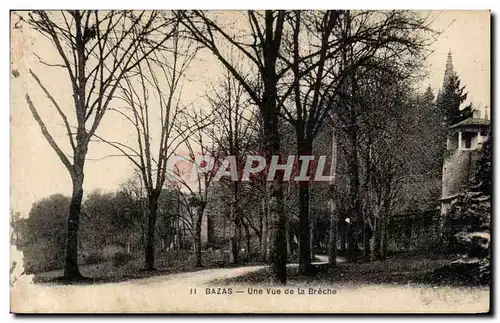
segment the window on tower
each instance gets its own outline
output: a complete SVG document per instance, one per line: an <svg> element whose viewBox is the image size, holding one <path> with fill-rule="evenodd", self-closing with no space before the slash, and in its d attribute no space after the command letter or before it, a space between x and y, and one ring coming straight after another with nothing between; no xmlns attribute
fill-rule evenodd
<svg viewBox="0 0 500 323"><path fill-rule="evenodd" d="M472 147L472 140L473 134L469 132L463 132L462 135L462 140L464 149L471 149Z"/></svg>

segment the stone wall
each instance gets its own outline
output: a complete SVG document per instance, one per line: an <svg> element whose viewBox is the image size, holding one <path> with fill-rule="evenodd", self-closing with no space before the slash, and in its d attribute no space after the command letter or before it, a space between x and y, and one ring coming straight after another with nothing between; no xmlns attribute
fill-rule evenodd
<svg viewBox="0 0 500 323"><path fill-rule="evenodd" d="M448 158L445 159L443 166L442 189L442 198L446 198L462 192L468 185L472 174L474 155L478 153L476 151L468 150L454 150Z"/></svg>
<svg viewBox="0 0 500 323"><path fill-rule="evenodd" d="M465 191L470 184L470 180L475 176L477 162L479 158L479 150L456 150L451 152L451 155L446 158L443 165L442 186L442 198L448 198ZM449 206L449 201L443 201L441 210L441 214L445 214Z"/></svg>

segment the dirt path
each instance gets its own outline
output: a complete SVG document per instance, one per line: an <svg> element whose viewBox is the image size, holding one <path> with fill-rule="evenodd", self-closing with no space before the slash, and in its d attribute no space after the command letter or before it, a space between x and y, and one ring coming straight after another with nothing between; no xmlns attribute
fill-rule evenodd
<svg viewBox="0 0 500 323"><path fill-rule="evenodd" d="M278 294L267 294L273 292L266 287L250 288L236 285L226 286L211 286L210 281L239 276L264 268L264 265L238 268L212 269L194 272L173 274L117 283L94 285L47 285L30 283L29 277L21 277L11 290L11 310L15 312L82 312L101 313L124 312L252 312L322 312L326 313L359 312L410 312L414 313L425 312L483 312L488 310L489 289L484 289L415 287L397 285L331 286L322 286L320 291L331 291L329 294L317 294L318 286L291 286L271 289ZM316 290L316 294L309 294L312 287ZM299 295L299 287L305 293ZM286 294L287 289L293 295Z"/></svg>

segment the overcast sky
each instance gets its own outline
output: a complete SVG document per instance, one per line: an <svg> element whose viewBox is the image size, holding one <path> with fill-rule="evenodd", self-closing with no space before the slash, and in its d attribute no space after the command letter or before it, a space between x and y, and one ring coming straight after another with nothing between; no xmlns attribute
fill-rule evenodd
<svg viewBox="0 0 500 323"><path fill-rule="evenodd" d="M60 122L53 109L39 89L26 76L29 68L36 70L39 75L56 97L65 102L63 98L71 97L66 74L54 72L49 68L41 68L32 52L45 58L56 54L39 35L26 28L22 30L14 29L11 35L11 62L22 76L11 80L11 208L26 215L29 211L33 202L55 193L71 194L71 182L67 171L43 137L26 104L24 96L27 90L54 134L59 143L66 142ZM428 76L421 87L430 84L436 94L441 85L448 51L452 51L455 70L459 75L469 94L468 100L476 107L483 108L490 105L490 28L489 11L439 11L432 14L435 19L432 27L439 30L445 30L432 47L433 52L427 60ZM91 160L86 163L84 189L87 194L97 188L113 190L131 176L133 171L132 167L126 159L117 157L96 161ZM186 99L191 101L205 93L205 81L217 76L220 70L216 61L208 56L204 61L195 62L192 66L190 74L197 77L185 85L184 92L190 96ZM112 116L106 116L101 126L100 133L126 134L130 133L125 124L116 123ZM102 145L90 145L89 158L98 158L115 152ZM18 18L12 17L14 23Z"/></svg>

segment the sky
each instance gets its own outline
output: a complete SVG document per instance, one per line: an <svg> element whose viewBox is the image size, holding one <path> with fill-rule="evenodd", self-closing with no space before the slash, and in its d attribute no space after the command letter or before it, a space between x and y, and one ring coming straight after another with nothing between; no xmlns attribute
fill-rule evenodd
<svg viewBox="0 0 500 323"><path fill-rule="evenodd" d="M431 46L432 54L427 58L426 63L429 75L423 82L423 86L430 85L436 95L442 84L448 51L452 52L454 69L458 74L461 80L461 84L466 86L468 93L467 101L469 101L483 112L485 107L490 107L490 25L489 11L436 11L431 14L435 20L432 27L438 30L443 30L437 41Z"/></svg>
<svg viewBox="0 0 500 323"><path fill-rule="evenodd" d="M71 195L71 181L67 171L43 137L26 104L25 93L29 94L56 140L67 151L68 147L64 132L54 108L32 80L27 76L30 68L36 72L61 105L70 109L71 90L65 73L40 65L34 53L49 60L57 55L41 36L24 25L23 30L11 29L11 64L21 75L17 78L11 78L11 209L26 216L34 202L55 193ZM474 106L483 109L490 104L490 15L488 11L436 11L431 14L433 21L431 28L444 31L431 47L432 54L426 59L427 76L422 83L422 89L430 85L435 94L441 86L447 55L451 49L455 69L469 94L468 99ZM102 144L90 144L88 159L85 170L84 190L87 194L98 188L104 191L112 191L133 175L133 167L125 157L101 158L116 152ZM198 98L204 95L207 89L206 85L208 81L218 76L221 71L220 66L211 55L203 55L203 59L193 62L189 71L190 76L183 89L183 99L185 104L204 104ZM105 134L112 133L116 138L130 137L131 133L126 123L116 122L116 118L110 114L104 117L98 133ZM12 16L12 28L18 18Z"/></svg>

